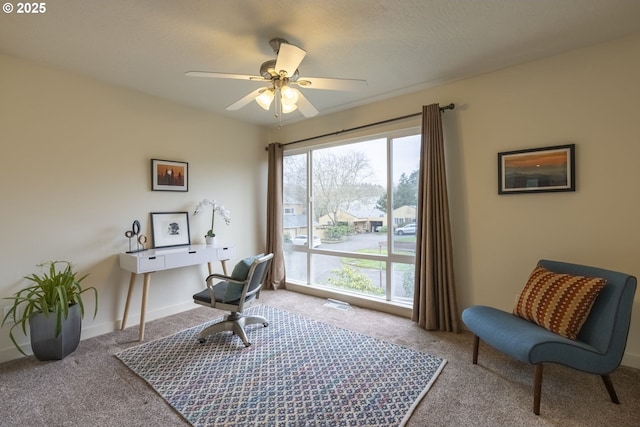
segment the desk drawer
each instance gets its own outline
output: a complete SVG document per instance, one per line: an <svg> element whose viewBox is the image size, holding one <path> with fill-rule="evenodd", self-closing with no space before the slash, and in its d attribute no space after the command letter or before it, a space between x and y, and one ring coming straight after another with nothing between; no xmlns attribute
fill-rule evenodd
<svg viewBox="0 0 640 427"><path fill-rule="evenodd" d="M139 257L139 272L147 272L152 271L161 270L165 268L165 256L155 256L151 257Z"/></svg>
<svg viewBox="0 0 640 427"><path fill-rule="evenodd" d="M234 258L235 254L235 251L233 247L222 247L216 249L217 253L216 254L216 258L219 260L226 260Z"/></svg>
<svg viewBox="0 0 640 427"><path fill-rule="evenodd" d="M182 267L201 264L211 261L211 256L214 254L210 251L208 252L205 250L193 250L193 251L174 253L169 257L167 259L167 268L171 268Z"/></svg>

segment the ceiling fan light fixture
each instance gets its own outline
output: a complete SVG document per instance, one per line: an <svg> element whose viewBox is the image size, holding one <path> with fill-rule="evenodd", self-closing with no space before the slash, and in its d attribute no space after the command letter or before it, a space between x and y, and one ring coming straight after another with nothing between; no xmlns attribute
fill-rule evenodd
<svg viewBox="0 0 640 427"><path fill-rule="evenodd" d="M295 105L299 99L298 92L294 89L287 85L284 85L281 89L281 99L284 106L286 104L291 105Z"/></svg>
<svg viewBox="0 0 640 427"><path fill-rule="evenodd" d="M284 101L281 105L283 114L287 114L297 110L297 106L294 102L294 104L285 104Z"/></svg>
<svg viewBox="0 0 640 427"><path fill-rule="evenodd" d="M272 102L274 98L274 93L272 89L267 89L258 95L255 99L256 101L263 109L268 111Z"/></svg>
<svg viewBox="0 0 640 427"><path fill-rule="evenodd" d="M308 88L346 91L368 86L366 80L309 77L300 78L298 67L306 55L305 51L299 47L289 44L287 40L279 38L274 38L269 42L277 58L262 63L259 75L232 74L226 73L202 71L190 71L185 74L189 76L246 80L256 82L270 83L268 87L264 87L254 90L226 108L230 111L238 110L249 104L254 100L265 110L269 111L271 105L275 103L275 118L281 117L282 113L288 113L298 110L305 117L313 117L320 113L318 111L298 88Z"/></svg>

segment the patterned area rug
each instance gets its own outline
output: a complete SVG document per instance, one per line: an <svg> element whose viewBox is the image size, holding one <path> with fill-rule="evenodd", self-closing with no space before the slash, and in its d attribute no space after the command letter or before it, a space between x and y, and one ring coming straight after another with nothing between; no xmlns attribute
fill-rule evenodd
<svg viewBox="0 0 640 427"><path fill-rule="evenodd" d="M246 348L238 337L225 332L214 335L203 345L198 342L197 335L207 324L189 329L168 337L127 349L115 355L149 384L193 426L403 426L445 365L446 360L267 306L260 305L250 308L247 313L265 316L270 321L269 326L251 325L246 328L251 346Z"/></svg>

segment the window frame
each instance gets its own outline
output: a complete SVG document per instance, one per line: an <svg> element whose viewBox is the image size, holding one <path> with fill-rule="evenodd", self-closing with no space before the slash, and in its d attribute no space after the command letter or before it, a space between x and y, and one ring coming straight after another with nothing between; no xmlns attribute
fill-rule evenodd
<svg viewBox="0 0 640 427"><path fill-rule="evenodd" d="M295 247L294 251L306 253L306 267L305 282L287 277L287 285L292 285L296 290L301 288L314 289L325 295L349 300L382 302L386 305L397 306L404 310L411 308L412 301L402 301L394 300L392 276L394 267L398 264L410 264L415 266L415 254L411 255L396 253L394 247L394 226L397 220L393 215L393 140L411 136L421 137L421 130L419 126L411 126L405 128L363 135L354 138L342 139L296 147L284 147L284 156L290 156L306 154L306 200L304 204L307 213L306 224L308 239L308 245ZM345 146L378 139L385 139L386 149L386 176L387 206L386 255L369 254L329 249L324 244L317 248L309 244L314 238L313 217L314 208L313 199L313 157L315 151L328 148ZM327 286L319 283L313 283L314 261L314 255L348 258L385 262L385 295L380 298Z"/></svg>

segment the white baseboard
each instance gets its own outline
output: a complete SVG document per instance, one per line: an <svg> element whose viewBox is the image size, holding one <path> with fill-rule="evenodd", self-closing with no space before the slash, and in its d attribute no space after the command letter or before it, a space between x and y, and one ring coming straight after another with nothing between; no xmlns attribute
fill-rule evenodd
<svg viewBox="0 0 640 427"><path fill-rule="evenodd" d="M87 339L115 331L120 329L121 324L121 320L115 320L117 321L105 322L98 324L92 324L89 326L83 326L81 334L81 341ZM179 313L195 308L193 301L183 303L169 307L165 307L151 311L147 311L145 318L147 322ZM0 350L0 363L24 357L14 346L11 346ZM127 317L126 328L139 325L140 315L141 314L137 313ZM27 355L31 355L32 353L28 337L22 337L23 341L18 341L22 349Z"/></svg>
<svg viewBox="0 0 640 427"><path fill-rule="evenodd" d="M622 365L638 369L640 369L640 354L637 354L626 352L623 357L621 364Z"/></svg>
<svg viewBox="0 0 640 427"><path fill-rule="evenodd" d="M196 307L191 299L190 301L167 307L163 307L152 311L147 311L145 317L145 323L175 314L190 310L196 308ZM83 340L89 338L112 332L120 329L123 320L119 319L113 322L106 322L102 324L94 325L87 327L83 327L81 339ZM139 325L140 321L140 313L138 312L127 317L126 324L126 328Z"/></svg>

